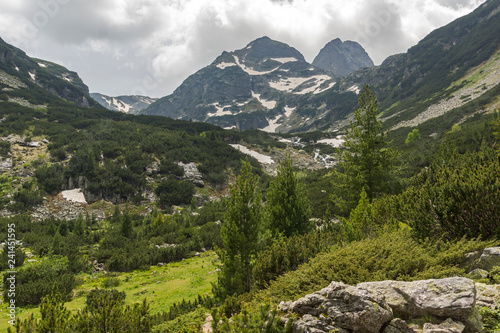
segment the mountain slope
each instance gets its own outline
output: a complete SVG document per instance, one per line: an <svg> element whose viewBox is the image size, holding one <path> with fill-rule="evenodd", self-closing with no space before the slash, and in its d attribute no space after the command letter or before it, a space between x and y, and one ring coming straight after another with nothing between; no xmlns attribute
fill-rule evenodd
<svg viewBox="0 0 500 333"><path fill-rule="evenodd" d="M339 86L345 88L354 85L361 87L366 84L370 84L377 91L381 109L386 109L384 116L398 115L388 122L393 126L398 122L414 118L431 106L442 103L445 99L450 99L471 83L467 78L476 70L481 71L483 66L486 73L495 76L495 70L490 66L500 48L500 0L491 0L486 2L473 12L431 33L406 53L389 57L378 67L357 71L343 81ZM481 88L481 92L487 92L500 82L498 78L490 77ZM456 103L455 108L481 95L477 94L468 98L462 98L461 103Z"/></svg>
<svg viewBox="0 0 500 333"><path fill-rule="evenodd" d="M0 37L0 80L1 94L10 100L27 105L36 105L41 104L45 105L51 102L58 103L62 103L61 98L80 107L94 107L101 108L99 104L90 98L88 88L77 74L57 64L39 59L31 58L23 51L13 46L6 43Z"/></svg>
<svg viewBox="0 0 500 333"><path fill-rule="evenodd" d="M127 95L114 97L109 96L98 93L91 93L90 96L96 101L104 107L109 110L122 112L127 113L135 114L144 109L150 105L158 99L152 98L145 96L132 95L132 96Z"/></svg>
<svg viewBox="0 0 500 333"><path fill-rule="evenodd" d="M479 7L474 12L432 32L406 53L390 56L380 66L359 69L341 80L333 87L319 96L313 96L298 107L298 111L305 109L318 110L323 106L330 111L306 126L300 126L297 131L314 129L337 130L349 125L348 116L357 104L351 99L332 107L329 101L345 98L349 94L356 93L367 84L376 92L385 125L393 128L404 127L413 127L462 107L467 107L467 110L461 109L462 117L467 117L483 109L487 110L499 106L496 92L500 82L499 65L498 60L500 48L500 0L489 0ZM311 111L313 117L317 112Z"/></svg>
<svg viewBox="0 0 500 333"><path fill-rule="evenodd" d="M313 65L337 76L344 77L361 68L374 66L373 62L361 45L356 42L348 41L343 42L338 38L329 42L319 53L312 62Z"/></svg>
<svg viewBox="0 0 500 333"><path fill-rule="evenodd" d="M200 70L186 79L171 95L160 99L139 113L144 114L161 115L176 118L210 122L225 127L236 127L241 129L266 128L270 131L279 126L278 121L284 125L291 117L294 107L302 96L310 93L318 94L334 85L336 80L321 69L315 68L305 61L301 53L286 44L274 41L267 37L262 37L248 44L245 48L232 52L224 52L210 65Z"/></svg>

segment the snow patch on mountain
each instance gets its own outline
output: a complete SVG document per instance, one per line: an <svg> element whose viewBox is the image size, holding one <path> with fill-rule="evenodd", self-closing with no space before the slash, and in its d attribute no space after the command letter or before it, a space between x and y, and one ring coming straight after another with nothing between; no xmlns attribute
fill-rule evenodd
<svg viewBox="0 0 500 333"><path fill-rule="evenodd" d="M255 151L251 150L244 146L239 144L230 144L233 148L237 149L243 153L247 155L251 156L257 159L260 163L265 164L273 164L274 162L270 156L264 155Z"/></svg>
<svg viewBox="0 0 500 333"><path fill-rule="evenodd" d="M328 139L322 139L317 141L317 143L322 144L326 144L337 148L341 146L343 144L344 140L342 137L338 136L336 138Z"/></svg>
<svg viewBox="0 0 500 333"><path fill-rule="evenodd" d="M30 72L28 72L28 73L33 81L37 80L36 79L36 75Z"/></svg>
<svg viewBox="0 0 500 333"><path fill-rule="evenodd" d="M257 94L252 91L252 97L256 98L263 106L270 110L276 107L278 101L266 100L260 97L261 95L262 94Z"/></svg>
<svg viewBox="0 0 500 333"><path fill-rule="evenodd" d="M270 119L266 118L269 123L269 125L261 129L263 131L270 133L275 133L277 128L281 125L277 123L282 117L282 115L280 115L274 119Z"/></svg>
<svg viewBox="0 0 500 333"><path fill-rule="evenodd" d="M346 90L352 92L353 92L357 94L361 93L360 92L360 88L356 85L354 85L352 86Z"/></svg>
<svg viewBox="0 0 500 333"><path fill-rule="evenodd" d="M36 63L41 67L45 68L48 66L46 64L42 63Z"/></svg>
<svg viewBox="0 0 500 333"><path fill-rule="evenodd" d="M218 64L215 66L221 69L224 69L228 67L236 66L236 64L234 63L229 63L223 62Z"/></svg>
<svg viewBox="0 0 500 333"><path fill-rule="evenodd" d="M296 107L290 107L286 106L284 107L285 111L285 115L288 119L291 116L294 111L295 111Z"/></svg>
<svg viewBox="0 0 500 333"><path fill-rule="evenodd" d="M255 76L259 75L263 75L271 73L278 69L280 67L277 67L269 71L257 71L252 68L246 66L242 63L240 62L239 58L235 55L233 55L234 58L237 65L244 71L250 75Z"/></svg>
<svg viewBox="0 0 500 333"><path fill-rule="evenodd" d="M283 77L278 81L273 81L269 82L270 87L280 91L291 92L297 94L318 93L323 91L326 89L320 89L320 86L325 82L332 79L327 75L316 75L309 77ZM312 85L299 91L293 91L301 85L307 82L307 81L311 81Z"/></svg>
<svg viewBox="0 0 500 333"><path fill-rule="evenodd" d="M209 105L215 106L214 107L218 110L214 113L208 113L207 116L209 117L222 116L226 115L230 115L233 113L230 111L225 111L224 109L232 106L230 105L224 106L220 106L219 103L213 103Z"/></svg>
<svg viewBox="0 0 500 333"><path fill-rule="evenodd" d="M272 60L283 63L294 62L299 61L299 60L293 57L285 57L283 58L271 58L271 60Z"/></svg>
<svg viewBox="0 0 500 333"><path fill-rule="evenodd" d="M336 82L333 82L329 84L326 88L317 90L314 91L313 94L318 94L330 89L331 88L334 86L335 86Z"/></svg>

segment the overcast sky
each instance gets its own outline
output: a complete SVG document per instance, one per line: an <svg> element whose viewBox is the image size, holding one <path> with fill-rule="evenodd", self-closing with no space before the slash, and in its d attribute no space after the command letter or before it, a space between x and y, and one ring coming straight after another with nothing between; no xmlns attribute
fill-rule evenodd
<svg viewBox="0 0 500 333"><path fill-rule="evenodd" d="M23 50L30 56L56 62L76 71L93 92L99 92L113 96L139 94L157 97L168 95L190 75L210 63L224 51L231 51L242 48L257 37L266 36L297 48L310 63L325 44L335 38L358 41L378 65L389 55L404 52L432 31L477 8L485 0L253 0L0 0L0 37Z"/></svg>

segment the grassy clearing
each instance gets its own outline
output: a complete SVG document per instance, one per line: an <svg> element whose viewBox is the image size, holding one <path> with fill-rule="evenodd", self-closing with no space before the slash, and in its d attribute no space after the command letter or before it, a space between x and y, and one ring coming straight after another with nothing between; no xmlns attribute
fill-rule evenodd
<svg viewBox="0 0 500 333"><path fill-rule="evenodd" d="M80 274L76 278L83 283L74 290L73 299L64 305L73 312L84 307L87 294L93 288L103 288L103 283L106 278L117 278L121 284L115 289L126 292L125 304L131 304L142 301L146 297L150 304L150 313L156 313L168 310L171 305L176 302L193 299L199 294L211 294L211 283L216 281L215 264L218 259L214 251L208 251L200 255L183 261L169 264L162 267L153 266L147 271L135 271L127 273L89 274ZM39 307L24 307L19 309L18 318L23 319L27 318L29 314L33 314L35 318L40 318ZM0 331L5 332L8 326L7 303L2 303L0 307Z"/></svg>

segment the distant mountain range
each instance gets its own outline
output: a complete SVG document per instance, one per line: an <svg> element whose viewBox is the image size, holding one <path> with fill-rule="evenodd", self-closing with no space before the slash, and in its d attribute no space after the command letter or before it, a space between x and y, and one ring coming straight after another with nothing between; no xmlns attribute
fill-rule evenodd
<svg viewBox="0 0 500 333"><path fill-rule="evenodd" d="M49 105L103 108L135 114L158 115L179 119L206 122L226 128L259 129L270 132L300 132L316 130L336 131L349 124L351 114L357 104L359 91L368 83L376 93L382 118L391 129L415 127L427 121L461 110L461 118L455 119L458 123L467 117L500 107L500 33L500 0L488 0L471 13L431 33L405 53L390 56L379 66L375 66L363 48L355 42L334 39L323 48L310 65L299 51L288 45L264 36L249 43L245 48L230 52L224 52L209 65L187 78L172 94L157 100L143 96L124 96L112 97L96 93L90 96L88 88L76 73L54 63L29 57L23 51L0 40L0 101L9 101L35 108Z"/></svg>
<svg viewBox="0 0 500 333"><path fill-rule="evenodd" d="M301 53L289 45L263 37L248 44L245 48L231 52L224 52L208 66L200 70L188 78L170 95L160 99L144 110L140 114L160 115L175 118L209 122L227 128L251 129L256 128L271 132L278 131L287 131L305 124L308 120L296 114L295 110L311 95L319 95L332 88L341 77L357 68L374 64L360 45L354 42L342 43L336 48L325 47L318 57L324 61L319 64L337 64L335 68L331 66L325 69L308 64ZM340 63L348 63L348 67L342 67ZM331 42L337 45L339 40Z"/></svg>
<svg viewBox="0 0 500 333"><path fill-rule="evenodd" d="M117 111L127 113L137 113L150 105L158 99L150 97L134 95L130 96L127 95L114 97L109 96L98 93L91 93L90 96L100 104L104 107L108 109L113 111Z"/></svg>
<svg viewBox="0 0 500 333"><path fill-rule="evenodd" d="M412 127L480 99L481 110L491 110L496 103L493 90L500 84L499 74L500 40L500 0L488 0L470 14L434 31L405 53L388 57L380 66L375 66L361 46L354 42L333 40L325 46L314 60L312 65L305 62L304 57L294 48L266 37L260 38L247 45L244 49L223 53L210 65L200 70L185 80L171 95L161 98L139 113L209 122L223 127L244 129L257 128L272 132L294 132L314 130L336 130L348 125L350 115L357 104L359 91L368 83L377 94L382 115L388 127Z"/></svg>

